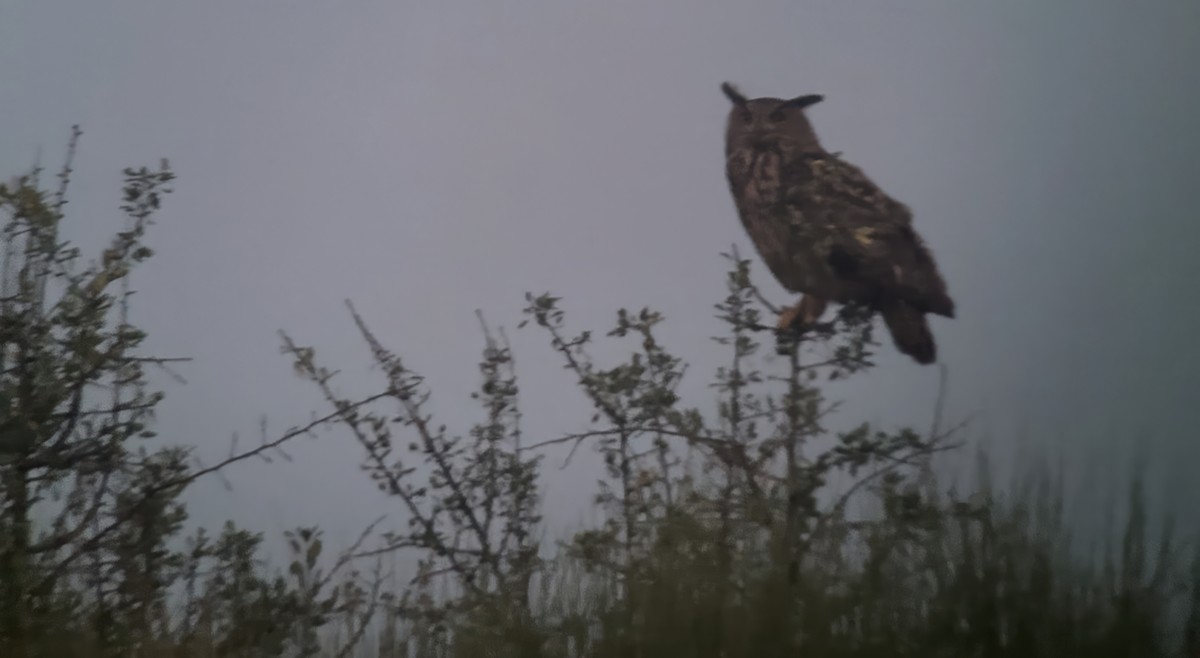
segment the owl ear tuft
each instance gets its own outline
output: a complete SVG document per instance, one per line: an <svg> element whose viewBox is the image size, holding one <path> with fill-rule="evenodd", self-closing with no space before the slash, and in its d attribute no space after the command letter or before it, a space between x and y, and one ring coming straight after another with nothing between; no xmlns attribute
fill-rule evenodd
<svg viewBox="0 0 1200 658"><path fill-rule="evenodd" d="M723 82L721 85L721 90L729 99L734 105L743 106L749 101L746 97L740 93L738 89L732 84L728 82Z"/></svg>
<svg viewBox="0 0 1200 658"><path fill-rule="evenodd" d="M786 107L802 109L812 106L824 100L823 95L817 94L810 94L801 96L785 101L782 105Z"/></svg>

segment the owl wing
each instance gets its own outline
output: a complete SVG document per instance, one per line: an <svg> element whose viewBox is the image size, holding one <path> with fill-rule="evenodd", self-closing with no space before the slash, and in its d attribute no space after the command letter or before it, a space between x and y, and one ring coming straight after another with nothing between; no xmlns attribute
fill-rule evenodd
<svg viewBox="0 0 1200 658"><path fill-rule="evenodd" d="M820 248L836 277L882 294L897 295L919 307L935 313L953 313L953 303L946 294L945 286L932 255L912 225L912 214L906 206L887 195L856 166L833 155L821 154L796 159L792 164L796 169L785 179L794 182L786 194L786 204L810 227L820 227Z"/></svg>

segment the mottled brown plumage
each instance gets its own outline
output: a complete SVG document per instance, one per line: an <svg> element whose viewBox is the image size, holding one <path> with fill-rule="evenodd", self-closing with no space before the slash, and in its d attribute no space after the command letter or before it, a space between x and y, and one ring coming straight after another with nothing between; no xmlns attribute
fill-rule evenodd
<svg viewBox="0 0 1200 658"><path fill-rule="evenodd" d="M881 191L858 167L823 149L803 110L823 99L817 94L788 99L768 98L747 99L727 82L721 88L732 103L726 134L726 174L740 219L770 271L787 290L805 294L800 304L781 315L780 328L816 321L828 302L864 304L880 313L898 349L924 365L936 361L936 346L926 320L927 312L954 318L955 307L931 253L913 227L910 209Z"/></svg>

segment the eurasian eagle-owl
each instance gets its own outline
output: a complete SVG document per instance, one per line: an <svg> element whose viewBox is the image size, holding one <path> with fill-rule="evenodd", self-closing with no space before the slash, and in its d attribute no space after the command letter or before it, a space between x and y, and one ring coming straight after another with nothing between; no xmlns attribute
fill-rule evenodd
<svg viewBox="0 0 1200 658"><path fill-rule="evenodd" d="M775 98L746 98L730 83L722 83L722 89L733 105L728 116L726 135L726 174L740 219L765 264L784 288L804 295L798 304L780 314L780 330L817 321L829 302L862 304L880 313L898 349L923 365L936 361L936 345L926 319L927 312L953 318L956 309L930 251L913 228L910 209L881 191L859 168L824 150L805 115L805 109L823 100L821 95L805 95L787 100Z"/></svg>

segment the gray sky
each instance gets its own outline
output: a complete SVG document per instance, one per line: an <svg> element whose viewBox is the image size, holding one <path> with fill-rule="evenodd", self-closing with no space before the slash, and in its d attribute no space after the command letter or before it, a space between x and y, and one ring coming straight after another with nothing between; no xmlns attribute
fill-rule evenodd
<svg viewBox="0 0 1200 658"><path fill-rule="evenodd" d="M190 384L169 384L159 423L163 436L219 457L234 431L253 441L261 413L276 433L322 406L278 351L277 329L284 328L345 374L345 389L363 391L379 382L340 302L351 296L381 338L429 378L445 423L467 429L462 402L477 382L478 307L514 337L531 439L580 428L586 407L540 333L514 330L525 290L561 293L576 328L607 329L618 306L652 306L668 314L664 340L692 363L691 400L707 401L706 379L724 355L709 346L726 263L717 255L732 243L751 253L723 181L722 126L727 105L717 86L728 78L752 95L826 94L810 115L825 144L860 165L891 193L911 206L959 304L958 320L933 320L943 362L951 369L951 416L982 410L981 423L999 443L1015 435L1104 455L1140 445L1180 472L1200 458L1200 364L1195 186L1200 177L1200 94L1193 71L1200 58L1200 4L1193 1L1024 0L1001 3L903 2L455 2L227 0L188 3L1 0L0 16L0 177L23 172L41 149L44 164L57 167L72 122L84 127L70 209L70 236L89 249L118 229L120 168L170 158L180 179L148 241L159 254L136 277L135 319L151 332L155 352L198 359L182 369ZM236 492L208 483L192 512L210 525L230 516L269 532L308 522L346 536L389 508L357 470L358 449L345 438L330 437L293 446L294 464L243 466L230 473ZM939 375L896 354L885 338L879 369L834 393L848 400L847 419L926 424ZM594 491L586 460L574 471L551 473L551 520L573 524ZM783 298L755 261L764 289Z"/></svg>

